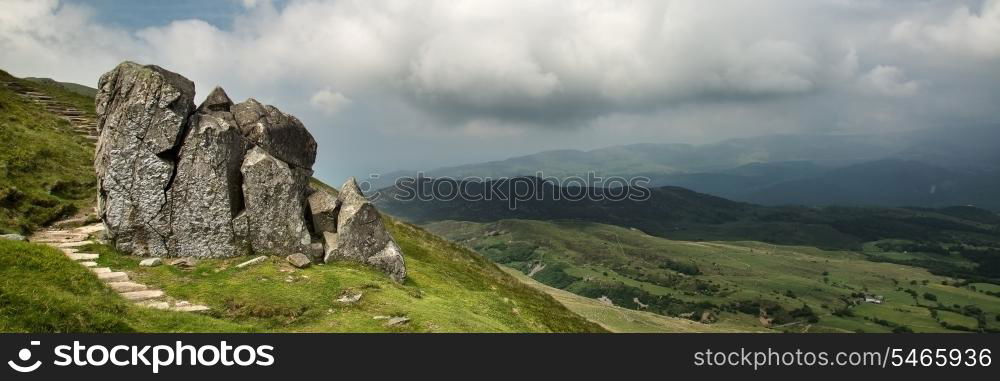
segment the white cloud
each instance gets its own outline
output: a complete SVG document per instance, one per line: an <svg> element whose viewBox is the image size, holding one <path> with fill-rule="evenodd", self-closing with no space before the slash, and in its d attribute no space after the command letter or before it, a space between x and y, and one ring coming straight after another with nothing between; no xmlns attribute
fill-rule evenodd
<svg viewBox="0 0 1000 381"><path fill-rule="evenodd" d="M879 65L864 75L860 80L862 85L865 89L880 95L897 96L912 96L917 94L920 88L920 84L916 81L906 79L904 72L899 68L895 66L891 66Z"/></svg>
<svg viewBox="0 0 1000 381"><path fill-rule="evenodd" d="M540 108L584 108L594 112L628 106L654 107L707 97L745 97L794 95L822 90L839 76L845 51L809 34L802 33L782 15L773 15L766 10L781 9L786 2L700 1L681 0L665 1L644 0L625 2L609 0L565 1L407 1L293 1L280 10L267 1L246 1L247 14L237 18L232 30L222 30L201 20L183 20L130 33L98 25L85 14L51 0L43 2L12 0L0 34L0 47L10 54L0 62L16 69L36 69L39 61L49 61L53 68L72 56L80 72L70 80L86 77L89 84L121 58L153 62L190 76L197 82L230 81L252 86L288 82L314 85L310 93L329 87L352 93L375 92L408 98L429 113L471 113L499 119L520 113L537 113Z"/></svg>
<svg viewBox="0 0 1000 381"><path fill-rule="evenodd" d="M335 114L350 106L353 101L341 93L332 91L329 89L324 89L315 93L310 99L310 104L325 113L330 115Z"/></svg>
<svg viewBox="0 0 1000 381"><path fill-rule="evenodd" d="M958 7L947 18L939 19L932 17L924 17L920 19L910 19L899 22L892 28L891 35L893 40L906 43L918 48L929 50L959 51L980 56L995 58L1000 56L1000 0L985 0L978 12L965 5Z"/></svg>

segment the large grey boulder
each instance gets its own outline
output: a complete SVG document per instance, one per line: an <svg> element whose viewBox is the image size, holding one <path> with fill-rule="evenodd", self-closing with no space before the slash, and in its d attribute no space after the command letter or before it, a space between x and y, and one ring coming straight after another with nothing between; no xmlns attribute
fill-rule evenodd
<svg viewBox="0 0 1000 381"><path fill-rule="evenodd" d="M169 210L173 209L171 193L164 191L170 188L181 137L184 132L188 117L194 109L194 84L181 76L156 66L145 66L125 61L99 79L96 108L100 133L95 160L99 191L99 214L108 228L108 238L121 250L139 255L162 256L169 255L167 239L171 233Z"/></svg>
<svg viewBox="0 0 1000 381"><path fill-rule="evenodd" d="M291 167L286 163L272 156L259 147L255 147L247 152L242 163L244 209L233 221L234 227L241 236L245 237L245 242L256 252L286 253L307 252L311 241L311 235L305 222L305 201L308 184L308 175L305 170Z"/></svg>
<svg viewBox="0 0 1000 381"><path fill-rule="evenodd" d="M232 103L222 88L216 88L190 118L190 127L180 151L175 177L170 192L174 207L170 210L172 233L168 240L170 252L202 258L213 258L231 257L245 254L248 248L242 245L233 228L232 219L243 209L242 176L240 169L247 144L229 111Z"/></svg>
<svg viewBox="0 0 1000 381"><path fill-rule="evenodd" d="M368 264L382 271L398 282L402 282L407 274L401 249L391 236L383 223L380 215L372 203L365 198L353 176L342 187L338 196L340 203L336 233L323 233L326 243L325 262L336 260L350 260Z"/></svg>
<svg viewBox="0 0 1000 381"><path fill-rule="evenodd" d="M262 148L273 156L297 168L311 169L316 157L317 144L310 133L296 117L282 112L273 106L262 104L252 98L244 102L233 106L232 112L244 135L250 142Z"/></svg>

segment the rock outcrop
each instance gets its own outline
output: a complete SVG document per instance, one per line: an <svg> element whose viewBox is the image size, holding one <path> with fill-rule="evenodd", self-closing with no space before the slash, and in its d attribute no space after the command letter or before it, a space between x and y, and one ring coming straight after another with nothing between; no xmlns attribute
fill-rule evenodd
<svg viewBox="0 0 1000 381"><path fill-rule="evenodd" d="M125 62L101 77L96 98L99 132L95 164L99 182L99 213L107 228L107 237L119 250L146 257L224 258L253 254L295 255L300 266L305 258L351 260L370 264L401 283L406 273L401 250L384 226L379 214L351 178L337 196L308 187L318 145L299 119L252 99L235 105L222 88L215 88L200 106L194 107L195 84L181 76L158 67Z"/></svg>

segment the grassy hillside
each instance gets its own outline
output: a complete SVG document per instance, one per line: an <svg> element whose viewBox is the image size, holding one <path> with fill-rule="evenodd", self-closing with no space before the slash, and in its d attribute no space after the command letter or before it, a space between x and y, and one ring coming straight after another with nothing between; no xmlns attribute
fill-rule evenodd
<svg viewBox="0 0 1000 381"><path fill-rule="evenodd" d="M28 233L56 220L74 213L93 204L96 190L92 166L93 148L82 138L73 133L68 122L45 111L42 107L20 97L5 87L0 86L0 232ZM68 91L55 88L48 93L62 101L75 104L87 112L93 113L93 100ZM18 81L4 72L0 71L0 81Z"/></svg>
<svg viewBox="0 0 1000 381"><path fill-rule="evenodd" d="M36 83L48 90L54 87L74 93L93 100L97 93L97 89L88 86L67 82L59 82L49 78L45 78L25 77L24 80Z"/></svg>
<svg viewBox="0 0 1000 381"><path fill-rule="evenodd" d="M925 269L892 263L871 261L871 256L893 256L900 260L913 260L934 255L957 266L976 266L960 256L913 252L892 252L896 246L871 244L862 252L820 250L812 247L774 245L757 242L698 242L670 240L648 235L638 230L588 222L504 220L496 223L481 223L446 221L427 225L428 229L473 248L492 260L518 270L547 285L594 299L605 296L618 306L748 329L770 329L798 332L883 332L912 330L918 332L1000 330L1000 293L994 293L989 286L931 274ZM883 304L859 302L865 295L884 297Z"/></svg>
<svg viewBox="0 0 1000 381"><path fill-rule="evenodd" d="M282 257L273 257L262 264L242 269L233 267L249 258L200 261L194 269L182 270L172 266L138 267L139 258L120 255L109 247L96 245L82 249L100 253L99 265L127 271L137 281L163 290L171 296L210 306L212 317L228 323L261 331L278 332L599 332L603 329L568 310L551 297L521 283L478 254L405 223L386 218L386 223L404 251L408 274L406 282L400 285L375 270L354 263L344 262L315 266L302 270L289 266ZM410 322L398 326L386 326L387 317L408 317ZM338 302L339 297L362 293L361 299L355 303Z"/></svg>
<svg viewBox="0 0 1000 381"><path fill-rule="evenodd" d="M46 246L14 241L0 240L0 332L38 333L43 332L124 332L154 331L189 332L196 331L235 332L254 331L252 326L236 324L196 314L149 310L132 305L110 290L87 269L69 260L62 252Z"/></svg>

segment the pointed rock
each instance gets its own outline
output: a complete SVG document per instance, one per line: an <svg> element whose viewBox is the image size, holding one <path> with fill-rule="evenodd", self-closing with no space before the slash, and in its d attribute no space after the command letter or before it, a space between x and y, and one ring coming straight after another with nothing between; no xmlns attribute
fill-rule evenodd
<svg viewBox="0 0 1000 381"><path fill-rule="evenodd" d="M230 112L230 109L233 105L233 103L226 93L222 88L217 86L213 90L206 98L200 106L198 107L197 112L201 113L222 112Z"/></svg>
<svg viewBox="0 0 1000 381"><path fill-rule="evenodd" d="M338 198L341 203L337 221L337 234L323 233L326 240L326 251L324 260L328 262L338 259L350 260L368 264L384 272L397 282L401 282L405 279L406 271L402 252L389 233L383 223L380 215L372 203L365 198L353 176L341 188Z"/></svg>

